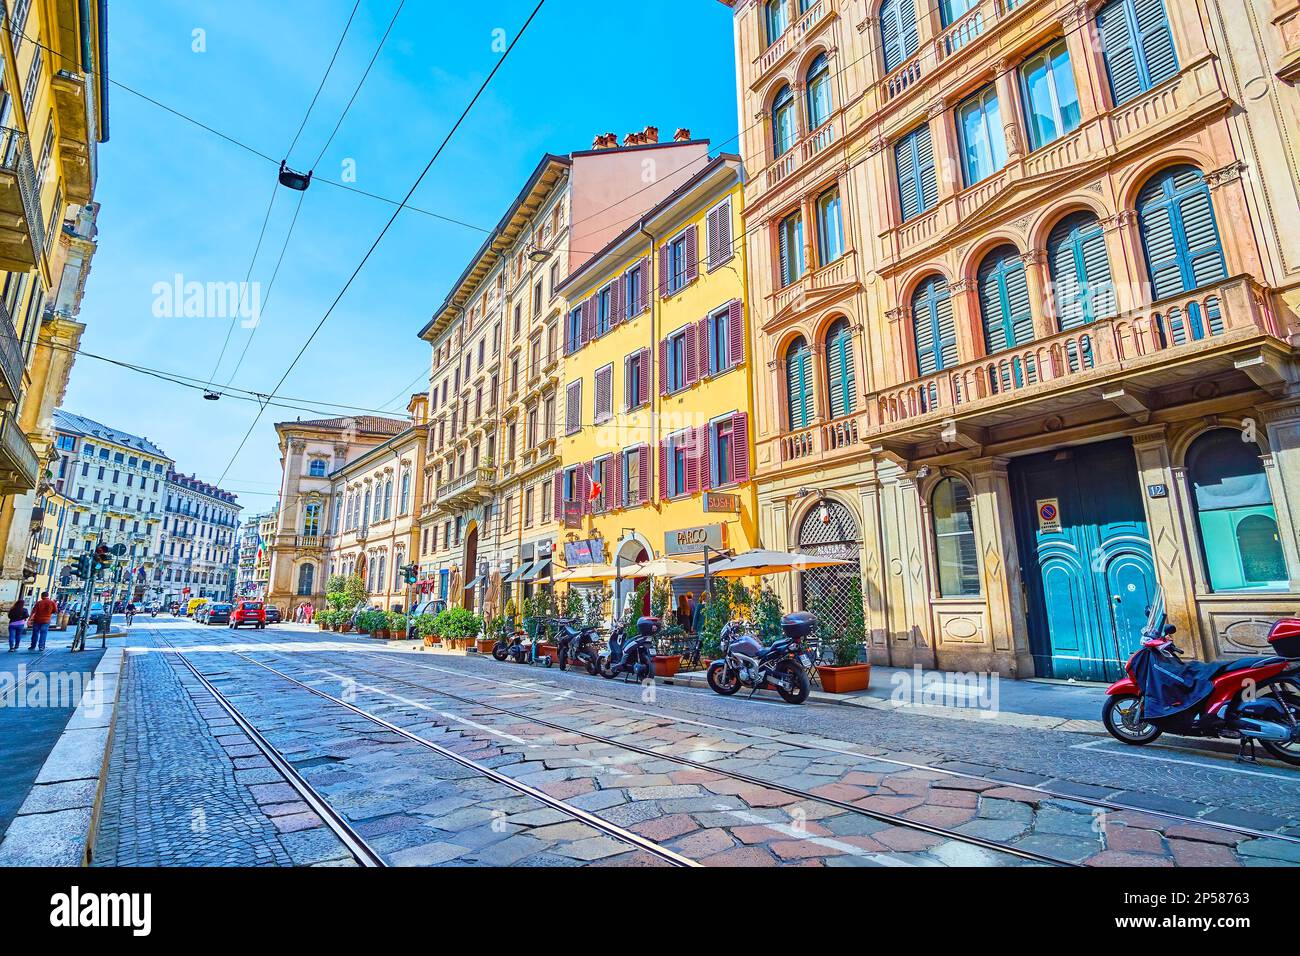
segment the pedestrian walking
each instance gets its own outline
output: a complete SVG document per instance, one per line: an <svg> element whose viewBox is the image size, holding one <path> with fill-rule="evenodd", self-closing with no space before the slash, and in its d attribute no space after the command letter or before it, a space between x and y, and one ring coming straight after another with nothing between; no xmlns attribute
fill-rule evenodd
<svg viewBox="0 0 1300 956"><path fill-rule="evenodd" d="M31 627L31 633L29 651L36 650L44 652L52 617L58 611L58 606L50 597L48 592L42 592L39 599L32 609L29 622Z"/></svg>
<svg viewBox="0 0 1300 956"><path fill-rule="evenodd" d="M691 623L691 631L697 635L701 633L704 622L706 608L710 598L708 591L702 591L699 601L694 610Z"/></svg>
<svg viewBox="0 0 1300 956"><path fill-rule="evenodd" d="M29 615L27 607L20 596L8 610L9 626L8 634L10 652L16 651L20 648L26 620Z"/></svg>
<svg viewBox="0 0 1300 956"><path fill-rule="evenodd" d="M313 623L314 615L314 605L309 604L305 606L306 622L309 625Z"/></svg>

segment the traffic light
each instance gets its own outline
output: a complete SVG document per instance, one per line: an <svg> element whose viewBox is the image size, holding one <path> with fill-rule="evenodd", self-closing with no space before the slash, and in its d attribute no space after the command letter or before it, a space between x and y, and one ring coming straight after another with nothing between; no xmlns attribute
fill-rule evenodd
<svg viewBox="0 0 1300 956"><path fill-rule="evenodd" d="M409 584L413 584L417 583L418 577L418 566L413 563L401 566L404 577L405 583Z"/></svg>
<svg viewBox="0 0 1300 956"><path fill-rule="evenodd" d="M75 556L66 570L69 574L78 578L85 579L90 574L91 555L86 553L82 553Z"/></svg>
<svg viewBox="0 0 1300 956"><path fill-rule="evenodd" d="M95 550L92 563L92 572L96 574L104 572L112 565L113 559L109 547L105 544L101 544Z"/></svg>

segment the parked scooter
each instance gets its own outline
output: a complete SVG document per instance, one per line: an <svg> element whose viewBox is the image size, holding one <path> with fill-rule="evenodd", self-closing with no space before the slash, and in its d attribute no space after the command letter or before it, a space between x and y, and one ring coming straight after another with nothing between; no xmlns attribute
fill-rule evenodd
<svg viewBox="0 0 1300 956"><path fill-rule="evenodd" d="M802 643L817 629L817 617L808 611L784 615L781 623L783 636L766 649L749 626L733 621L725 625L721 634L722 657L711 663L706 673L707 682L716 693L726 696L735 695L742 686L751 687L751 692L765 688L775 688L785 702L801 705L809 696L811 687L808 673L813 661Z"/></svg>
<svg viewBox="0 0 1300 956"><path fill-rule="evenodd" d="M557 643L557 658L560 670L565 671L569 662L576 662L585 666L589 674L596 675L600 668L600 651L599 630L594 627L585 627L566 619L557 619L558 628Z"/></svg>
<svg viewBox="0 0 1300 956"><path fill-rule="evenodd" d="M1109 687L1101 719L1112 736L1127 744L1140 746L1152 743L1165 732L1181 736L1238 739L1240 746L1238 761L1254 762L1256 741L1274 758L1300 766L1300 619L1281 619L1271 629L1267 639L1278 656L1254 656L1208 662L1184 662L1171 638L1176 626L1167 623L1163 594L1158 594L1142 633L1142 645L1126 663L1127 676Z"/></svg>
<svg viewBox="0 0 1300 956"><path fill-rule="evenodd" d="M655 639L662 630L661 620L654 617L640 617L637 621L635 635L626 635L621 625L615 627L607 647L601 650L598 658L600 674L607 679L612 679L620 674L631 675L638 683L652 676L655 650Z"/></svg>

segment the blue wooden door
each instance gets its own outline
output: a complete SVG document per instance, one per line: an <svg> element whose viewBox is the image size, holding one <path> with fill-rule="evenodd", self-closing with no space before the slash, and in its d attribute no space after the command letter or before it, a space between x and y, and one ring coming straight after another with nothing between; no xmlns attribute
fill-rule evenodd
<svg viewBox="0 0 1300 956"><path fill-rule="evenodd" d="M1112 681L1123 673L1123 664L1138 645L1141 627L1155 591L1155 570L1132 447L1127 439L1045 453L1014 461L1010 470L1027 605L1030 645L1038 676Z"/></svg>

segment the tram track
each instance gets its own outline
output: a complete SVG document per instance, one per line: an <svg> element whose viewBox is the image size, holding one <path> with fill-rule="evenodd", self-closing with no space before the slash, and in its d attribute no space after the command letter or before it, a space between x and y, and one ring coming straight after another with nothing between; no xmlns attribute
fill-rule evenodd
<svg viewBox="0 0 1300 956"><path fill-rule="evenodd" d="M1300 844L1300 836L1260 829L1232 823L1053 790L1043 785L1033 785L910 761L845 749L828 745L783 739L780 735L760 733L750 729L742 730L692 718L685 718L616 702L608 698L577 693L544 690L537 682L483 677L404 658L406 663L424 670L491 685L507 684L572 702L582 701L648 717L771 742L783 743L812 750L884 763L917 771L941 774L946 777L1041 793L1044 798L1071 802L1114 813L1131 813L1168 820L1171 825L1198 826L1253 839L1266 839L1294 845ZM475 705L482 706L567 733L579 734L592 739L602 739L577 729L471 698L464 698L445 690L351 665L352 669ZM772 783L754 777L756 784L772 787ZM617 741L603 741L622 748L630 745ZM645 750L656 757L669 757L661 752ZM715 772L724 772L706 764L700 765ZM328 653L349 653L341 650L332 650Z"/></svg>
<svg viewBox="0 0 1300 956"><path fill-rule="evenodd" d="M679 755L656 750L560 724L535 716L402 678L350 664L350 670L479 708L565 734L578 736L601 745L655 760L666 760L685 768L716 774L738 783L785 795L812 804L818 804L945 840L954 841L1026 862L1052 866L1075 867L1075 863L938 825L911 819L896 813L860 806L852 802L824 795ZM331 696L296 679L265 663L238 651L227 651L235 656L284 678L292 680L322 696ZM342 676L304 664L310 670L335 680ZM272 651L261 651L282 660L289 659Z"/></svg>
<svg viewBox="0 0 1300 956"><path fill-rule="evenodd" d="M432 741L349 702L238 652L226 652L271 673L280 679L340 707L440 756L588 826L634 850L642 851L674 867L697 867L697 862L662 845L529 785ZM197 667L186 655L185 650L155 632L156 637L168 646L266 756L361 863L367 866L388 866L387 862L364 839L339 812L302 777L292 765Z"/></svg>

